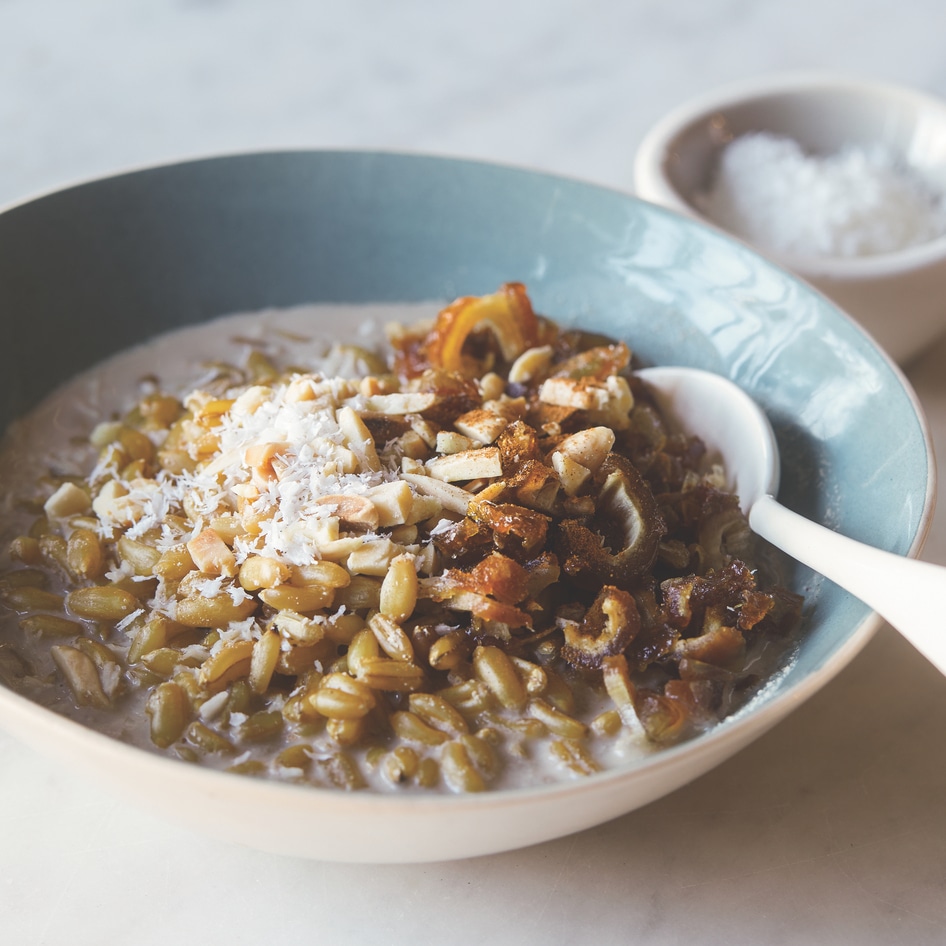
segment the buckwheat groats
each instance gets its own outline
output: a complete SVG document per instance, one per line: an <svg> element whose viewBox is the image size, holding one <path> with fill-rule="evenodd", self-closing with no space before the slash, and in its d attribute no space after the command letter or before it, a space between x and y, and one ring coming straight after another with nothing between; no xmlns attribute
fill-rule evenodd
<svg viewBox="0 0 946 946"><path fill-rule="evenodd" d="M179 758L247 774L349 789L478 791L583 776L699 734L746 701L786 660L801 601L775 583L735 501L697 438L671 432L632 370L627 344L562 329L534 312L524 286L509 283L490 296L459 299L425 321L390 325L387 357L351 343L322 350L304 330L310 322L333 323L315 309L213 322L119 358L60 392L8 435L3 454L4 557L0 566L0 676L7 685L90 726Z"/></svg>

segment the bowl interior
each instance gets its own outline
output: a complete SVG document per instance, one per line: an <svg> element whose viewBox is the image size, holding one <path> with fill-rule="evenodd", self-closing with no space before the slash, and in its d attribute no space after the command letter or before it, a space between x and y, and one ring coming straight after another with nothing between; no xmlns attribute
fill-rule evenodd
<svg viewBox="0 0 946 946"><path fill-rule="evenodd" d="M939 190L946 190L946 105L913 92L878 84L813 82L738 95L721 95L717 101L696 110L666 141L665 171L670 183L684 201L692 204L694 195L709 188L719 152L732 139L746 133L764 131L796 139L806 151L816 154L831 154L848 145L865 146L881 142L906 160L915 171Z"/></svg>
<svg viewBox="0 0 946 946"><path fill-rule="evenodd" d="M416 302L489 292L508 279L526 282L537 310L563 322L590 327L627 340L642 363L690 364L728 375L758 398L775 423L783 455L782 498L788 505L849 535L900 554L916 553L929 520L933 491L931 454L925 424L899 372L857 326L804 284L717 232L626 195L569 180L483 164L394 154L303 152L233 156L162 167L93 182L13 207L0 215L0 306L8 336L0 351L0 430L61 381L108 355L164 331L226 313L313 302ZM760 719L755 735L839 669L874 627L868 608L799 566L792 583L807 596L806 625L795 663L744 716ZM630 809L720 761L720 755L689 744L635 770L588 779L590 789L692 759L674 778L640 792L624 782L580 823L550 818L520 837L507 821L505 835L443 851L432 842L431 856L457 856L555 836ZM43 719L30 730L23 706L5 707L0 690L0 721L33 732L53 732ZM461 809L483 818L491 800ZM752 722L743 717L727 727L737 733ZM397 831L396 820L386 817L384 830Z"/></svg>

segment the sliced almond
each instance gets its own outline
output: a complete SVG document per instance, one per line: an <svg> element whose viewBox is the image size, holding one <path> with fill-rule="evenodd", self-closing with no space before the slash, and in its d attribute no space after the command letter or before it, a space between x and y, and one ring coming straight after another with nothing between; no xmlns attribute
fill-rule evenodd
<svg viewBox="0 0 946 946"><path fill-rule="evenodd" d="M394 415L419 414L433 406L436 402L437 398L435 394L427 392L402 392L393 394L375 395L364 399L364 412Z"/></svg>
<svg viewBox="0 0 946 946"><path fill-rule="evenodd" d="M374 441L370 432L360 417L348 406L340 408L337 412L336 419L348 443L358 451L363 453L365 466L370 470L377 471L381 468Z"/></svg>
<svg viewBox="0 0 946 946"><path fill-rule="evenodd" d="M207 575L223 575L229 577L236 575L237 569L234 555L214 529L208 527L187 543L187 549L199 571Z"/></svg>
<svg viewBox="0 0 946 946"><path fill-rule="evenodd" d="M401 477L408 482L420 493L424 496L437 500L443 508L461 515L467 515L472 496L465 490L424 474L402 472ZM414 521L413 515L409 521Z"/></svg>
<svg viewBox="0 0 946 946"><path fill-rule="evenodd" d="M591 476L591 470L558 451L554 451L551 457L551 464L559 478L562 488L568 496L574 496Z"/></svg>
<svg viewBox="0 0 946 946"><path fill-rule="evenodd" d="M338 518L342 524L355 528L361 528L370 531L375 531L379 526L380 519L378 511L373 502L365 496L339 494L326 496L315 500L314 505L325 507L330 513Z"/></svg>
<svg viewBox="0 0 946 946"><path fill-rule="evenodd" d="M47 500L44 505L44 511L49 518L60 518L84 514L92 508L92 504L89 494L80 487L70 482L64 482Z"/></svg>
<svg viewBox="0 0 946 946"><path fill-rule="evenodd" d="M381 577L387 573L394 558L403 553L404 549L387 538L383 537L370 542L363 543L347 557L347 568L352 575L365 575Z"/></svg>
<svg viewBox="0 0 946 946"><path fill-rule="evenodd" d="M603 383L588 379L576 379L564 377L558 377L545 380L539 389L539 398L542 402L557 406L573 408L579 410L604 410L607 406L609 398L607 388Z"/></svg>
<svg viewBox="0 0 946 946"><path fill-rule="evenodd" d="M500 452L497 447L485 447L480 449L462 451L455 454L435 458L426 464L429 474L434 478L449 482L494 478L502 475L502 465Z"/></svg>
<svg viewBox="0 0 946 946"><path fill-rule="evenodd" d="M278 478L279 474L285 467L284 463L279 462L279 457L287 452L290 444L282 442L270 442L272 443L253 444L246 448L244 458L252 473L254 483L264 489L269 483Z"/></svg>
<svg viewBox="0 0 946 946"><path fill-rule="evenodd" d="M402 480L397 480L392 482L382 484L369 490L367 496L374 505L378 513L379 519L379 527L386 528L404 524L410 515L413 502L413 494L408 483Z"/></svg>
<svg viewBox="0 0 946 946"><path fill-rule="evenodd" d="M554 352L552 346L546 345L528 349L519 356L509 370L508 378L509 382L525 384L546 371L551 362Z"/></svg>
<svg viewBox="0 0 946 946"><path fill-rule="evenodd" d="M459 416L454 423L455 430L468 437L485 445L493 443L508 425L509 421L504 415L488 410L478 408Z"/></svg>
<svg viewBox="0 0 946 946"><path fill-rule="evenodd" d="M454 431L443 430L438 432L436 437L435 448L437 453L443 455L450 455L455 454L475 448L477 445L475 441L464 435L458 432Z"/></svg>
<svg viewBox="0 0 946 946"><path fill-rule="evenodd" d="M568 436L558 444L557 452L594 473L598 470L610 451L615 441L615 436L613 431L610 427L598 426L584 429Z"/></svg>

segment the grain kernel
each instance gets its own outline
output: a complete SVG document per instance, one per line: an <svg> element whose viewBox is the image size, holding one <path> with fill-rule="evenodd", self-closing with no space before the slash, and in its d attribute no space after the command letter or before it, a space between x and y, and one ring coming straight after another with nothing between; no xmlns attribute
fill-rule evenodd
<svg viewBox="0 0 946 946"><path fill-rule="evenodd" d="M92 586L71 591L66 598L66 605L69 611L78 616L89 620L118 621L126 617L140 607L139 599L129 592L113 586Z"/></svg>

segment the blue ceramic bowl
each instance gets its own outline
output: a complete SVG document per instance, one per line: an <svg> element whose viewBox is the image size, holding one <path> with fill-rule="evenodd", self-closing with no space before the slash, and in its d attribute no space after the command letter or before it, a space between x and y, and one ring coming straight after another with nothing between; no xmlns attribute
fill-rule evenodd
<svg viewBox="0 0 946 946"><path fill-rule="evenodd" d="M625 339L642 362L695 365L729 376L759 400L775 424L783 456L782 501L800 512L865 542L905 555L917 554L930 521L934 489L932 450L923 416L901 373L855 323L804 284L718 232L626 195L584 183L481 163L382 153L300 152L229 156L160 167L94 181L9 208L0 215L0 306L6 341L0 353L0 429L31 407L57 383L110 354L163 331L232 312L313 302L415 302L486 293L509 279L525 282L538 312ZM477 799L352 796L234 778L137 751L59 717L0 687L0 722L24 738L125 787L154 804L182 817L181 798L213 798L198 820L203 829L267 849L344 860L426 860L496 851L561 835L619 815L686 782L744 746L835 675L865 643L879 622L866 606L799 566L793 582L806 596L805 625L794 664L751 707L709 734L630 767L567 785L492 794ZM261 803L286 823L262 828L246 806Z"/></svg>

